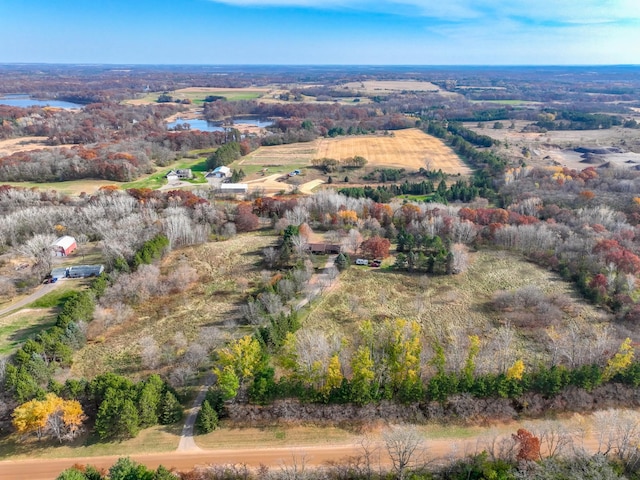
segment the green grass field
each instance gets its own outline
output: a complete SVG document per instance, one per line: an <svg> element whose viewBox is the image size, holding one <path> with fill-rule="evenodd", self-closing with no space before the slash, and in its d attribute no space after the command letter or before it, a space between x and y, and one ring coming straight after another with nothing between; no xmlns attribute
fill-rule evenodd
<svg viewBox="0 0 640 480"><path fill-rule="evenodd" d="M238 89L213 89L199 90L195 89L186 89L173 91L168 93L175 99L183 100L190 99L193 105L202 105L206 96L223 96L228 101L252 100L262 97L266 92L262 90ZM135 99L135 103L156 103L158 98L163 92L152 92L139 99Z"/></svg>
<svg viewBox="0 0 640 480"><path fill-rule="evenodd" d="M14 352L29 338L39 333L43 329L55 325L55 308L40 308L36 310L23 310L0 319L0 355L10 354Z"/></svg>

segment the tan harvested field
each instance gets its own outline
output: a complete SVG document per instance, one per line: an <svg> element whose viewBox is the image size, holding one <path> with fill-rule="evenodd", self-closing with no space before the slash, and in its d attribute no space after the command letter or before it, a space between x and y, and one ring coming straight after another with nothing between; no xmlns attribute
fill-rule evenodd
<svg viewBox="0 0 640 480"><path fill-rule="evenodd" d="M315 158L333 158L339 160L359 155L367 159L369 166L383 166L404 168L416 170L420 168L439 169L448 174L471 175L472 171L442 140L426 134L418 129L396 130L390 135L360 136L354 136L330 139L320 139Z"/></svg>
<svg viewBox="0 0 640 480"><path fill-rule="evenodd" d="M503 121L505 128L501 129L492 129L493 122L487 122L483 123L484 128L478 128L477 123L466 123L466 127L480 134L487 135L498 140L503 144L499 149L511 158L521 158L528 164L534 166L564 166L571 169L581 170L588 167L596 167L609 162L614 166L630 168L640 165L640 140L640 136L637 130L614 127L610 129L592 130L581 130L549 131L544 133L522 132L523 128L533 122L527 121L515 121L515 128L509 129L510 121ZM604 155L599 155L593 160L585 161L581 154L573 150L578 147L589 148L600 148L615 147L621 149L622 153L611 153ZM531 155L526 157L522 154L523 147L529 149Z"/></svg>
<svg viewBox="0 0 640 480"><path fill-rule="evenodd" d="M381 167L398 167L417 170L429 164L429 168L436 170L440 169L449 174L469 175L473 172L444 142L417 129L396 130L390 135L368 135L318 139L312 142L266 147L262 147L246 156L234 166L244 167L249 166L269 168L268 172L285 173L292 169L311 165L312 160L325 157L340 160L359 155L367 159L368 166Z"/></svg>
<svg viewBox="0 0 640 480"><path fill-rule="evenodd" d="M131 373L139 370L139 339L149 335L159 344L170 348L177 333L182 333L188 342L196 339L202 326L217 326L224 332L237 332L236 321L239 317L239 305L245 301L245 289L260 278L262 250L276 241L275 237L258 233L238 235L226 241L212 242L195 247L175 250L161 263L162 272L167 272L185 263L195 268L200 279L185 292L163 295L161 302L156 297L136 308L134 318L123 324L114 326L99 334L75 355L71 375L90 378L105 371L114 371L118 373Z"/></svg>

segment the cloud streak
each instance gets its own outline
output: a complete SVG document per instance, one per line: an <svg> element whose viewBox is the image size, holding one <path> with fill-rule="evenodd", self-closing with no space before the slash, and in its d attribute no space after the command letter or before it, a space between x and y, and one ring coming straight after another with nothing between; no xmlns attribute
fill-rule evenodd
<svg viewBox="0 0 640 480"><path fill-rule="evenodd" d="M557 22L571 24L592 24L640 20L640 2L636 0L520 0L386 0L379 2L360 0L210 0L215 2L241 7L286 7L309 8L319 10L339 9L357 11L395 13L402 15L415 15L448 22L460 22L476 20L489 21L504 18L519 18L537 21Z"/></svg>

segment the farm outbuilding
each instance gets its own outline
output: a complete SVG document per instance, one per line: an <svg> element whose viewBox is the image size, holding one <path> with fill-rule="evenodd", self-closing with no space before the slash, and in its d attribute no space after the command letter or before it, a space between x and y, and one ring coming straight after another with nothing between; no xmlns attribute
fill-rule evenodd
<svg viewBox="0 0 640 480"><path fill-rule="evenodd" d="M56 268L52 270L50 276L53 278L86 278L98 276L104 272L104 266L100 264L95 265L81 265Z"/></svg>
<svg viewBox="0 0 640 480"><path fill-rule="evenodd" d="M206 177L221 178L230 178L232 175L231 169L229 167L225 166L220 166L216 168L211 172L206 175Z"/></svg>
<svg viewBox="0 0 640 480"><path fill-rule="evenodd" d="M246 194L248 191L248 184L232 183L224 183L219 186L221 194Z"/></svg>
<svg viewBox="0 0 640 480"><path fill-rule="evenodd" d="M51 246L54 256L67 256L71 253L77 248L77 244L74 237L68 236L62 236L57 239Z"/></svg>
<svg viewBox="0 0 640 480"><path fill-rule="evenodd" d="M336 244L318 243L308 243L308 249L311 253L316 254L339 254L341 251L341 246Z"/></svg>

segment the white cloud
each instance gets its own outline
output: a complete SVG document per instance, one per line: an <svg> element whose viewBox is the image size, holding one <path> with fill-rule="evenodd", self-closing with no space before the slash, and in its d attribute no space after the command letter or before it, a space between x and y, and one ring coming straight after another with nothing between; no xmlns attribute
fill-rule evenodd
<svg viewBox="0 0 640 480"><path fill-rule="evenodd" d="M456 21L516 17L536 21L586 24L634 20L640 20L640 2L636 0L468 0L383 0L375 2L366 0L211 0L219 3L247 7L300 7L324 9L344 8L354 10L373 11L390 13L397 11L402 14L411 13L415 15L450 21Z"/></svg>

